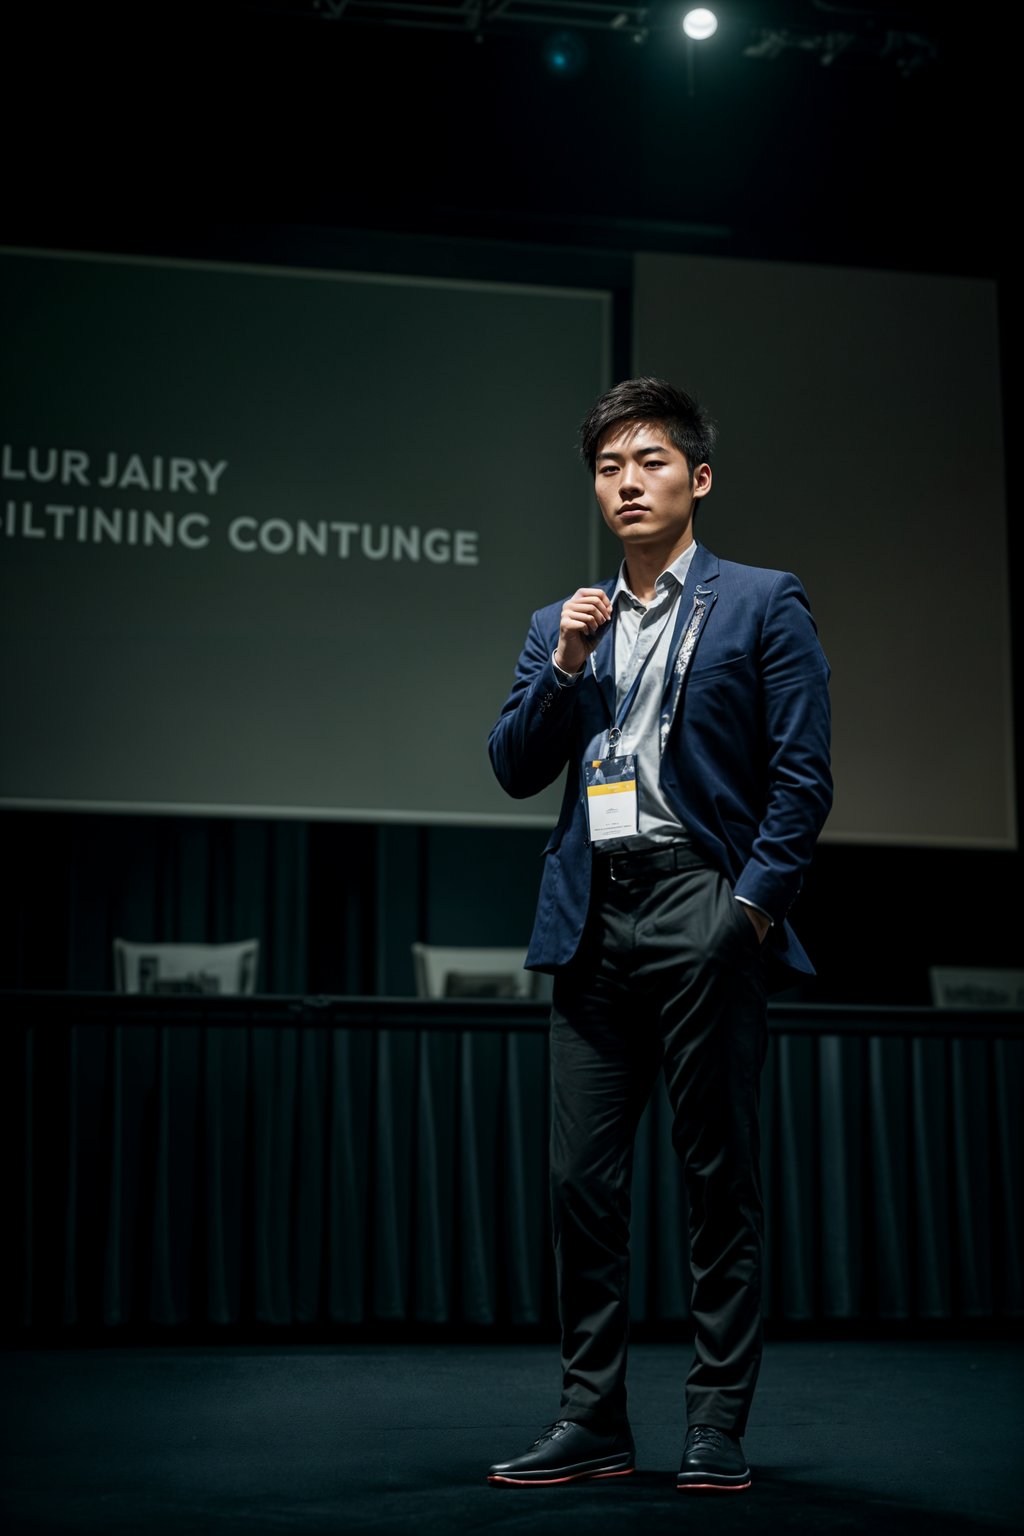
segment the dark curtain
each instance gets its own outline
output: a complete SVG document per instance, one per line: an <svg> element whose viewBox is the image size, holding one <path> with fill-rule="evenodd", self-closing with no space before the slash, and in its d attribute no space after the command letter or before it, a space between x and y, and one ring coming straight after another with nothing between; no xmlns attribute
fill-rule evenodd
<svg viewBox="0 0 1024 1536"><path fill-rule="evenodd" d="M218 1025L215 1005L163 1022L68 1023L34 1014L6 1036L4 1223L24 1261L6 1268L4 1323L35 1332L189 1325L549 1325L554 1319L546 1194L547 1042L543 1021L465 1027L347 1027L301 1023ZM1024 1041L1019 1021L1006 1038L951 1038L873 1033L868 1020L853 1034L787 1032L785 1015L776 1015L763 1085L762 1130L767 1226L766 1315L791 1320L1012 1318L1024 1311L1020 1234ZM634 1174L632 1311L635 1321L668 1324L688 1317L686 1195L670 1141L667 1102L660 1091L640 1128Z"/></svg>
<svg viewBox="0 0 1024 1536"><path fill-rule="evenodd" d="M42 812L5 815L0 822L4 837L6 876L3 889L0 976L8 987L66 988L75 992L113 989L112 943L115 937L154 942L218 943L256 937L261 941L257 991L293 994L307 989L308 824L301 821L238 820L124 815L64 815Z"/></svg>
<svg viewBox="0 0 1024 1536"><path fill-rule="evenodd" d="M18 810L0 809L4 878L0 883L0 988L101 991L113 986L112 941L116 936L153 942L217 942L259 937L262 960L257 990L266 994L411 995L415 987L410 945L416 940L443 945L526 945L532 926L547 828L426 826ZM1019 851L822 846L817 850L794 918L819 974L793 994L809 1001L866 1005L928 1004L930 965L1015 966L1019 956L1019 893L1024 875ZM864 911L870 910L873 941L871 964L851 964L851 931L860 931ZM970 890L968 903L907 901L908 890Z"/></svg>
<svg viewBox="0 0 1024 1536"><path fill-rule="evenodd" d="M471 945L527 944L535 901L545 829L492 828L476 829L272 820L0 810L5 879L0 884L0 988L87 991L113 988L112 944L115 937L151 942L217 943L258 937L261 955L256 991L264 994L409 995L415 991L411 946L414 941Z"/></svg>

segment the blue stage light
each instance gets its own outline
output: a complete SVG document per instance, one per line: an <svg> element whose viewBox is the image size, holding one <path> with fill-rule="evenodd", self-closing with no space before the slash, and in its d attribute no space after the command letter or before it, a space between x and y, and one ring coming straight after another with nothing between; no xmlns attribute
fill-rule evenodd
<svg viewBox="0 0 1024 1536"><path fill-rule="evenodd" d="M552 74L565 78L571 78L580 74L585 66L587 57L586 46L581 36L573 31L562 30L552 34L545 40L542 51L545 64Z"/></svg>

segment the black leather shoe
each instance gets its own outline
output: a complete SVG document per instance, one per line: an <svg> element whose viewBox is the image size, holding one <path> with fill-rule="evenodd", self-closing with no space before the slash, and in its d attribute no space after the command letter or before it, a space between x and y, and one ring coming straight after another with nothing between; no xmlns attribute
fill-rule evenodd
<svg viewBox="0 0 1024 1536"><path fill-rule="evenodd" d="M558 1420L547 1428L524 1454L511 1460L493 1465L487 1474L490 1483L520 1485L560 1483L578 1479L609 1477L632 1473L635 1468L635 1448L629 1429L602 1434L583 1424L568 1420Z"/></svg>
<svg viewBox="0 0 1024 1536"><path fill-rule="evenodd" d="M751 1478L739 1438L713 1426L695 1425L688 1429L676 1486L685 1490L736 1490L750 1487Z"/></svg>

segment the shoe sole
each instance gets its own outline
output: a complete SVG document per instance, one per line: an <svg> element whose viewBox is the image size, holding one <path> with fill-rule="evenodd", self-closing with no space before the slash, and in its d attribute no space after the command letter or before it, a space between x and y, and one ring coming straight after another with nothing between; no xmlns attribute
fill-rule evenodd
<svg viewBox="0 0 1024 1536"><path fill-rule="evenodd" d="M633 1474L635 1470L635 1465L578 1471L555 1477L509 1477L498 1475L488 1475L487 1480L490 1484L509 1486L549 1486L587 1479L601 1479Z"/></svg>
<svg viewBox="0 0 1024 1536"><path fill-rule="evenodd" d="M677 1481L677 1491L741 1491L751 1486L751 1479L748 1474L746 1481L700 1481Z"/></svg>

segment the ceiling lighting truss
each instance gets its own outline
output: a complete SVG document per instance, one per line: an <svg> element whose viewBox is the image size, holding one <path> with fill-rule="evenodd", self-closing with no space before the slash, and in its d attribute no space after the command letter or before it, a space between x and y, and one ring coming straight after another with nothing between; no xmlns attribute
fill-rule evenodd
<svg viewBox="0 0 1024 1536"><path fill-rule="evenodd" d="M285 8L293 12L304 11L326 21L360 23L436 31L467 32L477 36L524 27L588 29L623 33L637 42L647 40L649 6L589 0L306 0Z"/></svg>
<svg viewBox="0 0 1024 1536"><path fill-rule="evenodd" d="M803 52L817 57L819 64L828 67L840 59L878 61L893 65L902 77L908 78L924 66L935 62L938 52L937 41L921 32L893 29L808 31L787 27L763 27L755 30L743 51L745 57L772 62L788 52Z"/></svg>
<svg viewBox="0 0 1024 1536"><path fill-rule="evenodd" d="M252 10L323 23L418 29L425 31L467 34L481 40L526 32L601 31L643 43L672 24L677 29L682 6L655 0L643 5L603 0L261 0L248 0ZM870 6L811 0L811 12L829 16L827 24L807 27L772 21L745 30L744 57L769 62L797 52L817 59L819 65L879 63L907 79L935 61L939 52L927 15L897 13L904 26L890 25L882 13ZM768 5L754 11L770 12Z"/></svg>

